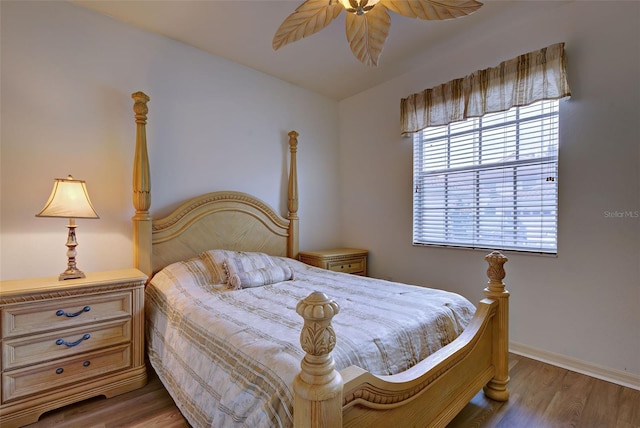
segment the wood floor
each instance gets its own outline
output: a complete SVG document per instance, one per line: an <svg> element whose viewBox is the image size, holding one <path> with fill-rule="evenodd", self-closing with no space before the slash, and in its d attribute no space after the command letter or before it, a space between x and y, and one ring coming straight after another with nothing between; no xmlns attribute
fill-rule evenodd
<svg viewBox="0 0 640 428"><path fill-rule="evenodd" d="M504 404L488 400L480 392L450 424L448 428L489 427L529 428L564 427L605 428L640 428L640 391L623 387L523 357L510 354L510 400ZM109 399L95 398L44 414L37 423L27 426L31 428L48 427L105 427L139 427L188 428L189 424L184 419L154 373L150 371L150 381L144 388Z"/></svg>

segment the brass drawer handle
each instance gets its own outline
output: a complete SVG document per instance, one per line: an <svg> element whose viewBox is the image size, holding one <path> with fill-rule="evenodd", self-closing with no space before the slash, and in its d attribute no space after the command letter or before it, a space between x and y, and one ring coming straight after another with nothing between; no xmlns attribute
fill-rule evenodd
<svg viewBox="0 0 640 428"><path fill-rule="evenodd" d="M57 317L58 316L75 317L83 313L84 312L88 312L92 309L91 308L90 306L85 306L84 308L79 311L75 313L68 313L61 309L57 311L56 312Z"/></svg>
<svg viewBox="0 0 640 428"><path fill-rule="evenodd" d="M65 345L68 347L72 347L76 346L85 340L88 340L91 336L88 332L81 337L81 338L74 342L67 342L62 339L59 339L55 341L56 345Z"/></svg>

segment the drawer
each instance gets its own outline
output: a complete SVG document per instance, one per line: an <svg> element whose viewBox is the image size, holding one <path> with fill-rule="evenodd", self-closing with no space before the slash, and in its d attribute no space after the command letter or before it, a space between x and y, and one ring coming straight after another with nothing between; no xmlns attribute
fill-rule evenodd
<svg viewBox="0 0 640 428"><path fill-rule="evenodd" d="M356 259L331 262L328 263L328 269L332 271L342 272L347 273L353 273L364 272L365 268L363 259L360 258Z"/></svg>
<svg viewBox="0 0 640 428"><path fill-rule="evenodd" d="M49 390L58 389L80 383L93 377L100 376L123 369L129 368L131 364L131 344L121 346L85 354L57 361L7 372L2 374L2 401L5 402Z"/></svg>
<svg viewBox="0 0 640 428"><path fill-rule="evenodd" d="M69 357L77 354L131 341L131 319L124 319L55 332L7 340L3 341L3 370L11 369L61 358Z"/></svg>
<svg viewBox="0 0 640 428"><path fill-rule="evenodd" d="M68 328L82 324L108 320L132 315L132 295L130 291L68 298L7 306L2 309L2 337L7 338L21 335Z"/></svg>

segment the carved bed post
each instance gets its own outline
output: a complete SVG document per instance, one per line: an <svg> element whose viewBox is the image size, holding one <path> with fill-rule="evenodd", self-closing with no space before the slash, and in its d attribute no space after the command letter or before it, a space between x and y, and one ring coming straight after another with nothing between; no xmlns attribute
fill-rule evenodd
<svg viewBox="0 0 640 428"><path fill-rule="evenodd" d="M134 249L134 266L149 276L153 273L151 264L152 238L152 221L149 211L151 202L150 191L150 170L147 150L146 131L146 125L148 109L147 104L150 98L142 92L137 92L132 94L134 101L135 120L137 125L136 134L136 144L133 171L133 204L136 213L132 219L135 244Z"/></svg>
<svg viewBox="0 0 640 428"><path fill-rule="evenodd" d="M485 288L484 293L486 297L498 302L499 304L495 317L496 317L495 329L493 333L493 362L496 371L494 376L487 384L484 388L485 395L488 397L497 401L506 401L509 397L507 386L509 379L508 344L509 339L508 328L508 313L509 293L506 289L503 280L505 276L504 264L509 259L497 251L493 251L484 258L490 264L487 273L489 279L487 288Z"/></svg>
<svg viewBox="0 0 640 428"><path fill-rule="evenodd" d="M339 312L339 305L323 293L316 291L298 303L295 311L304 318L304 325L300 337L301 347L307 353L301 362L301 371L293 381L294 399L294 428L301 428L342 427L342 390L343 386L341 374L335 369L334 360L330 353L335 348L336 336L331 324L332 317Z"/></svg>
<svg viewBox="0 0 640 428"><path fill-rule="evenodd" d="M297 146L298 142L297 138L299 134L295 130L288 133L289 137L290 155L290 169L288 187L288 209L289 213L288 218L290 221L287 251L287 257L297 259L299 250L298 230L299 224L299 218L297 214L298 208L298 196L297 173Z"/></svg>

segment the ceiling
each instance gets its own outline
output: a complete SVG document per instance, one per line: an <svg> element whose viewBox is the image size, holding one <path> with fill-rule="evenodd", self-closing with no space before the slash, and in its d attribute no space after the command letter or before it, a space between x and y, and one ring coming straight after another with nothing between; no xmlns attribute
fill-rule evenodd
<svg viewBox="0 0 640 428"><path fill-rule="evenodd" d="M341 13L332 23L318 33L274 51L271 45L273 36L282 21L298 7L302 0L198 0L139 0L135 1L69 0L74 3L152 32L157 33L334 99L343 99L406 73L417 65L429 60L429 50L436 45L473 27L488 28L495 24L525 16L532 7L537 9L562 2L484 0L484 6L470 16L444 21L426 21L408 18L391 13L391 28L378 67L369 67L361 63L352 55L345 34L345 12Z"/></svg>

